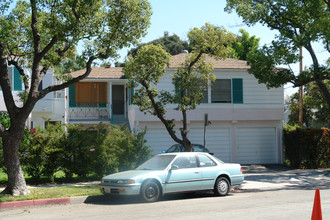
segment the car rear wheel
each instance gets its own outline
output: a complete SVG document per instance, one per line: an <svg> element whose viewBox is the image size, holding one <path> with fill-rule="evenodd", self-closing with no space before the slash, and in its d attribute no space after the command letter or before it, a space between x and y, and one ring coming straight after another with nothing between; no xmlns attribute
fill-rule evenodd
<svg viewBox="0 0 330 220"><path fill-rule="evenodd" d="M230 187L230 185L228 179L224 177L219 177L221 178L218 178L214 187L214 193L219 196L225 196L229 193Z"/></svg>
<svg viewBox="0 0 330 220"><path fill-rule="evenodd" d="M158 184L153 181L149 181L145 183L142 186L140 195L141 199L145 201L146 202L153 202L157 201L160 195L160 190Z"/></svg>

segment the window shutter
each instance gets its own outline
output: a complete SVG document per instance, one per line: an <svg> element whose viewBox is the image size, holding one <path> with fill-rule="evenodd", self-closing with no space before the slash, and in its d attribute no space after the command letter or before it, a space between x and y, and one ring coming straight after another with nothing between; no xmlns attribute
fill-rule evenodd
<svg viewBox="0 0 330 220"><path fill-rule="evenodd" d="M15 66L14 68L14 91L21 91L22 89L22 81L21 76L17 68Z"/></svg>
<svg viewBox="0 0 330 220"><path fill-rule="evenodd" d="M74 84L70 86L69 89L69 107L76 107L75 100L75 84Z"/></svg>
<svg viewBox="0 0 330 220"><path fill-rule="evenodd" d="M232 79L232 89L233 99L233 103L243 103L243 79L239 78L235 79Z"/></svg>

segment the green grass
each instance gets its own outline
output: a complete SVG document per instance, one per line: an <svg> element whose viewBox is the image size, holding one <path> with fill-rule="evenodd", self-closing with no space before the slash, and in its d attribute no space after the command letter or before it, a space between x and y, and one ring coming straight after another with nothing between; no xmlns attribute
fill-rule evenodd
<svg viewBox="0 0 330 220"><path fill-rule="evenodd" d="M25 200L45 199L48 198L60 198L67 197L82 196L97 195L101 195L101 193L98 187L99 186L62 186L64 187L33 188L28 189L31 191L30 195L24 196L16 196L6 195L0 194L0 202L20 201Z"/></svg>
<svg viewBox="0 0 330 220"><path fill-rule="evenodd" d="M0 202L18 201L27 200L41 199L52 198L58 198L79 196L98 195L102 195L98 187L99 186L63 186L55 187L50 184L51 182L49 178L45 177L41 177L38 182L34 182L30 176L25 175L26 184L30 185L49 184L51 187L29 188L31 193L26 196L15 196L0 194ZM64 172L60 171L55 174L55 183L59 184L60 183L69 183L82 182L95 181L95 180L99 181L101 179L94 175L90 175L84 178L74 175L71 179L67 180L65 176ZM7 174L0 169L0 187L5 187L8 179Z"/></svg>

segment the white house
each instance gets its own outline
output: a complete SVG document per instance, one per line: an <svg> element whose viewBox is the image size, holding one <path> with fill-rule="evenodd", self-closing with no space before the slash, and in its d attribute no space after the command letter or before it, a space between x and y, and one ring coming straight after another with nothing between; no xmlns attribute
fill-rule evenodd
<svg viewBox="0 0 330 220"><path fill-rule="evenodd" d="M15 103L19 106L22 104L19 97L19 93L22 91L23 87L23 83L20 77L20 75L16 67L12 66L9 66L8 69L8 75L10 83L12 89L13 97L15 101ZM3 100L3 96L1 86L0 89L0 95L1 99L0 106L0 111L7 111L6 108L5 104Z"/></svg>
<svg viewBox="0 0 330 220"><path fill-rule="evenodd" d="M259 84L257 79L246 71L250 68L245 61L230 59L218 61L208 58L208 62L213 62L214 66L213 73L216 77L216 81L207 89L203 103L188 113L188 119L189 137L192 143L204 144L204 115L208 113L208 119L211 124L207 126L206 139L206 147L218 157L226 162L238 162L244 164L283 163L282 146L282 129L284 94L284 88L267 89L265 85ZM68 90L69 95L67 112L68 118L68 123L82 123L87 125L97 124L101 121L105 123L121 123L127 121L131 130L136 133L147 127L147 133L145 137L148 145L152 148L155 154L160 153L175 143L170 137L159 119L154 116L140 112L137 106L131 105L131 98L133 90L128 89L126 85L128 81L123 77L122 68L116 67L105 68L101 67L95 67L88 78L72 86ZM170 66L166 71L166 75L158 86L158 90L174 91L170 76L184 61L186 54L179 54L172 57ZM174 110L175 105L167 105L167 119L174 118L179 130L181 121L181 113ZM83 71L78 71L71 74L75 76L81 75Z"/></svg>
<svg viewBox="0 0 330 220"><path fill-rule="evenodd" d="M37 102L26 123L26 127L34 127L39 126L44 129L46 123L47 119L51 119L50 123L59 121L61 123L65 123L65 107L64 90L59 92L50 93L45 97ZM20 75L16 67L12 66L8 66L8 74L12 91L13 97L17 106L21 106L22 102L20 99L19 94L24 90L24 86ZM49 69L46 74L39 86L39 88L46 88L47 86L56 84L57 80L53 76L53 69ZM0 86L0 111L7 111L3 97L2 91ZM24 69L28 75L30 73L30 69Z"/></svg>
<svg viewBox="0 0 330 220"><path fill-rule="evenodd" d="M282 146L282 122L284 118L283 106L284 100L284 88L267 89L265 85L259 84L257 79L247 71L249 67L245 61L230 59L217 61L208 57L206 61L214 63L214 69L213 73L216 77L216 81L204 93L204 100L196 109L188 112L188 119L189 137L192 143L204 144L204 115L208 114L209 125L206 130L206 147L218 157L226 162L238 162L244 164L283 163ZM26 125L33 127L40 126L44 128L46 119L50 118L50 122L73 123L83 124L87 127L101 123L108 124L112 123L119 124L127 122L132 132L138 132L147 127L146 139L148 144L153 150L156 155L175 143L170 137L161 121L154 116L140 112L137 106L131 104L131 100L134 90L127 87L128 80L124 78L121 67L94 67L89 77L63 91L51 93L37 103ZM167 70L162 82L158 85L158 90L163 90L174 92L174 87L171 81L171 76L187 56L183 53L172 57L170 66ZM19 74L15 67L9 66L9 74L15 100L20 105L18 94L23 87ZM181 113L174 110L175 105L167 105L167 119L175 119L178 130L181 126ZM57 83L50 69L40 85L44 88ZM4 101L0 101L0 111L6 111ZM83 74L84 70L71 73L74 77Z"/></svg>

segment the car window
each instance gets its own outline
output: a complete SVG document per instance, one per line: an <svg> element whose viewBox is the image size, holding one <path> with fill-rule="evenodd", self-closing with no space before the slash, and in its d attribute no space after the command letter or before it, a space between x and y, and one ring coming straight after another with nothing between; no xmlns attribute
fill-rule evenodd
<svg viewBox="0 0 330 220"><path fill-rule="evenodd" d="M163 170L172 162L175 157L175 155L158 155L154 157L153 157L135 169L140 170Z"/></svg>
<svg viewBox="0 0 330 220"><path fill-rule="evenodd" d="M173 152L178 152L178 146L176 145L171 146L166 152L168 153Z"/></svg>
<svg viewBox="0 0 330 220"><path fill-rule="evenodd" d="M178 169L195 168L197 167L197 163L196 158L195 156L182 155L173 162L172 166L177 166Z"/></svg>
<svg viewBox="0 0 330 220"><path fill-rule="evenodd" d="M194 145L194 151L197 152L203 152L203 147L198 145Z"/></svg>
<svg viewBox="0 0 330 220"><path fill-rule="evenodd" d="M218 165L215 163L217 162L215 162L209 157L205 155L198 155L199 161L201 167L209 167Z"/></svg>

